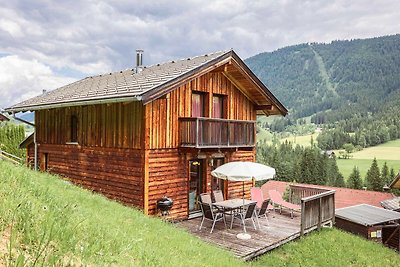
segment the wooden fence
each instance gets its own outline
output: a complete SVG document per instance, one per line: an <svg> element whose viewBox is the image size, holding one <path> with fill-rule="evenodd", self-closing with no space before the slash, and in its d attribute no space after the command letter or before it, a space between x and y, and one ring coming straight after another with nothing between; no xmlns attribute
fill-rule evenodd
<svg viewBox="0 0 400 267"><path fill-rule="evenodd" d="M23 161L23 159L11 154L4 151L0 150L0 160L5 160L11 162L15 164L21 165Z"/></svg>
<svg viewBox="0 0 400 267"><path fill-rule="evenodd" d="M333 190L320 189L314 190L318 188L310 188L310 190L315 192L320 191L319 193L301 198L301 230L300 234L303 235L315 229L320 229L324 225L328 225L332 226L334 224L335 216L335 191Z"/></svg>

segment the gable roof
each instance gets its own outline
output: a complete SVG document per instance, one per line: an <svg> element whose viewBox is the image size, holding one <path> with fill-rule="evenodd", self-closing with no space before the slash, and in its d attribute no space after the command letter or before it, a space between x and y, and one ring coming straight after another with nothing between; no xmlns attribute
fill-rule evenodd
<svg viewBox="0 0 400 267"><path fill-rule="evenodd" d="M9 121L9 118L3 114L0 113L0 122L5 121Z"/></svg>
<svg viewBox="0 0 400 267"><path fill-rule="evenodd" d="M346 188L325 186L317 185L294 183L284 182L280 181L270 180L261 187L264 195L266 198L268 195L268 191L274 189L278 191L282 194L290 184L307 187L313 188L322 188L330 190L335 190L335 208L342 208L360 204L367 204L378 207L382 208L381 201L395 198L393 194L385 192L381 192L362 190Z"/></svg>
<svg viewBox="0 0 400 267"><path fill-rule="evenodd" d="M389 186L391 188L393 188L400 189L400 171L394 179Z"/></svg>
<svg viewBox="0 0 400 267"><path fill-rule="evenodd" d="M208 72L228 65L232 65L229 70L225 67L226 76L243 92L260 108L257 109L269 114L276 114L287 115L287 110L275 97L268 89L251 71L233 50L226 52L217 52L195 57L189 58L143 67L140 72L136 73L136 69L132 69L101 75L88 77L33 98L27 100L12 106L6 109L7 112L31 111L45 109L67 106L74 106L114 102L137 101L141 101L146 104L162 96L193 79ZM246 75L246 79L240 78Z"/></svg>

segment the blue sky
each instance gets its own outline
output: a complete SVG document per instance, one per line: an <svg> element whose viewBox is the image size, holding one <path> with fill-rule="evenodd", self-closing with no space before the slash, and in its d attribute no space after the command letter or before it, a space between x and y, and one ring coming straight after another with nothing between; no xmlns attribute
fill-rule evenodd
<svg viewBox="0 0 400 267"><path fill-rule="evenodd" d="M72 0L54 1L24 1L12 0L0 5L0 108L5 108L13 104L41 93L43 89L51 90L90 75L105 73L133 67L135 63L135 49L140 48L145 50L144 61L145 65L217 51L233 48L243 59L265 51L272 51L285 46L307 42L329 42L333 40L365 38L399 33L400 25L399 12L400 2L396 0L372 1L356 0L300 1L288 0L279 1L223 0L203 1L199 0L187 1L134 1L130 0L110 1L76 1Z"/></svg>

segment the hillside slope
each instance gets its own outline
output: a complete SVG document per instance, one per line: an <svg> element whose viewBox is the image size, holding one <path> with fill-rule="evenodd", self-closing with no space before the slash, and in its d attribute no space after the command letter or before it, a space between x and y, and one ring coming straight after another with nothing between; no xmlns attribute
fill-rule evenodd
<svg viewBox="0 0 400 267"><path fill-rule="evenodd" d="M345 41L334 41L328 44L310 43L287 47L271 52L259 54L247 59L246 62L253 71L290 110L293 117L298 118L309 116L324 111L332 112L325 122L331 122L337 120L349 119L357 114L381 112L395 105L400 98L400 46L400 35L394 35L369 39Z"/></svg>
<svg viewBox="0 0 400 267"><path fill-rule="evenodd" d="M77 187L55 176L44 173L38 173L23 167L18 167L0 160L0 266L175 266L339 266L347 265L358 266L399 266L400 258L396 252L377 244L334 229L325 229L317 233L312 233L299 241L295 241L261 257L257 261L245 263L237 259L230 253L205 243L181 229L160 219L144 216L141 211L127 207ZM341 255L339 260L336 255Z"/></svg>

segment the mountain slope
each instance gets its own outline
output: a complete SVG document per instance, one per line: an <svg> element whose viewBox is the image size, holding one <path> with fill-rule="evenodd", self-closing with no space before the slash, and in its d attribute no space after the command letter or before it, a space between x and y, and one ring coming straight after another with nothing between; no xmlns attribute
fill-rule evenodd
<svg viewBox="0 0 400 267"><path fill-rule="evenodd" d="M254 72L290 110L293 117L298 118L309 116L324 111L329 111L327 122L352 118L353 116L369 112L374 114L382 111L395 104L400 97L400 50L400 35L395 35L369 39L346 41L334 41L329 44L310 43L287 47L271 52L258 54L245 61Z"/></svg>

